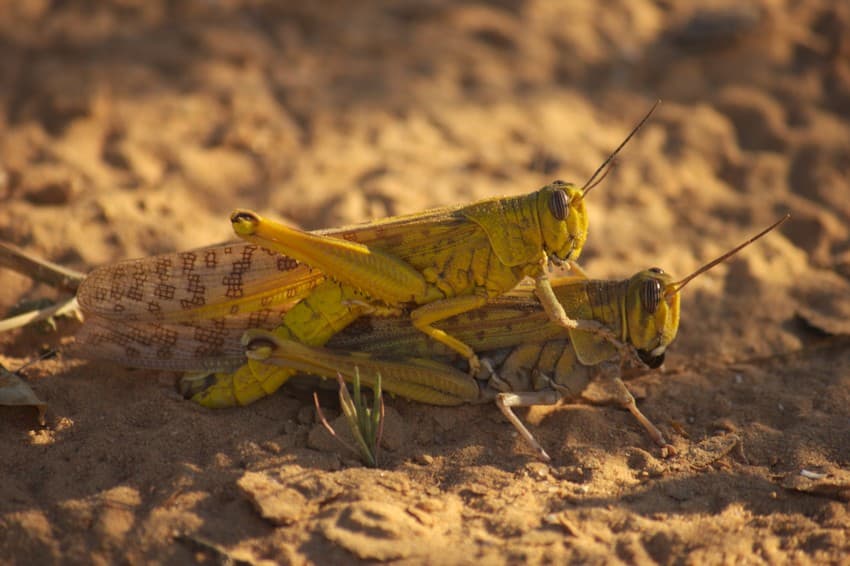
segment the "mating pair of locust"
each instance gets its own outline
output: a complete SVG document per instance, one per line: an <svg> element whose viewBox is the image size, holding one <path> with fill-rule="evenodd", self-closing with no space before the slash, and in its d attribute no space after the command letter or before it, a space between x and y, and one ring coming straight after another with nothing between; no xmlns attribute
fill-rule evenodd
<svg viewBox="0 0 850 566"><path fill-rule="evenodd" d="M579 277L558 281L554 289L546 273L549 265L576 261L587 237L585 198L605 163L582 189L559 181L522 197L492 199L466 206L378 221L363 226L311 233L299 231L240 210L232 215L234 229L246 242L123 262L94 271L81 285L77 298L88 318L79 340L84 350L131 365L200 372L183 378L182 388L201 404L213 407L247 404L274 391L298 370L325 375L359 365L381 371L385 390L425 402L453 404L493 398L542 456L546 454L509 410L511 406L553 402L581 391L572 381L589 368L619 367L621 361L657 365L678 329L679 291L689 277L676 284L660 270L648 270L622 282L590 281ZM375 336L357 344L342 332L363 316L388 318L387 328L415 343L444 345L443 359L405 358L382 337L386 350L371 348ZM639 412L624 387L620 397L661 444L664 438ZM467 360L470 374L448 364L452 352ZM341 348L375 352L376 357L345 353ZM533 288L515 286L527 277L533 279ZM334 349L317 350L334 338Z"/></svg>

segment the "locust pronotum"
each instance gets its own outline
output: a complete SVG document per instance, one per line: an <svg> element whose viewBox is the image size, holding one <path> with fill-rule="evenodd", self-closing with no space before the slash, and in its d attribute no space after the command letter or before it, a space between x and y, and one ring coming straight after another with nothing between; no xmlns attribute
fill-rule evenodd
<svg viewBox="0 0 850 566"><path fill-rule="evenodd" d="M492 400L543 460L550 460L546 452L512 411L512 407L551 404L580 397L594 367L612 381L612 398L633 414L657 444L667 445L663 435L638 409L634 399L620 380L621 364L617 351L602 337L573 328L565 335L562 328L548 319L526 291L518 296L492 301L481 309L445 320L443 325L485 354L502 358L498 375L483 375L482 383L446 363L446 351L438 360L432 343L407 331L397 319L373 320L371 334L364 325L336 336L328 348L317 348L281 339L268 331L248 331L247 355L252 358L329 378L340 372L348 379L359 368L367 384L371 375L382 374L384 390L424 402L448 405ZM789 214L769 227L678 281L658 268L647 269L626 280L591 280L571 277L555 286L555 294L571 317L598 321L636 349L642 362L653 368L659 367L678 330L681 290L693 279L733 255L786 221ZM493 350L513 347L508 354Z"/></svg>
<svg viewBox="0 0 850 566"><path fill-rule="evenodd" d="M602 178L608 164L650 116L655 106L581 188L559 181L525 196L484 200L474 204L397 217L348 228L308 233L266 221L251 213L237 212L232 215L235 231L255 244L235 243L120 263L95 270L80 286L77 300L92 322L85 324L79 340L89 355L108 358L130 365L203 371L197 378L189 376L182 381L185 391L203 405L216 407L250 403L277 390L293 372L249 359L243 367L239 342L231 340L235 329L274 328L278 336L318 347L363 314L396 312L413 307L409 320L419 329L465 356L475 371L479 362L473 349L432 324L443 319L482 306L487 300L509 291L526 275L535 278L537 294L549 315L564 326L605 334L613 344L622 345L595 321L569 319L554 295L546 274L547 261L562 262L578 258L588 233L584 197Z"/></svg>

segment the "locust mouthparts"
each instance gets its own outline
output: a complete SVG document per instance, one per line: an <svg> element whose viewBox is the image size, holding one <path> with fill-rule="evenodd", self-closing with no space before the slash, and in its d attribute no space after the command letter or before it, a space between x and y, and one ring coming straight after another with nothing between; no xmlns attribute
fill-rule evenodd
<svg viewBox="0 0 850 566"><path fill-rule="evenodd" d="M662 365L665 360L666 346L662 347L657 347L651 351L641 350L638 351L638 356L643 363L650 369L656 369Z"/></svg>

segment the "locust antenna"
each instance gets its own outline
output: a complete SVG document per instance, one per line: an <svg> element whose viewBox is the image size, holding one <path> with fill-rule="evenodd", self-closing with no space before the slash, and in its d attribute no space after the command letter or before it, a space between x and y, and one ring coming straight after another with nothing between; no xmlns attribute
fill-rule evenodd
<svg viewBox="0 0 850 566"><path fill-rule="evenodd" d="M680 292L688 282L727 259L773 230L790 218L791 214L786 212L786 215L774 223L770 226L741 244L701 267L680 281L669 284L664 294L666 297L674 294Z"/></svg>
<svg viewBox="0 0 850 566"><path fill-rule="evenodd" d="M583 189L582 197L589 193L592 189L603 182L604 180L617 164L617 160L611 160L609 165L597 180L590 185Z"/></svg>
<svg viewBox="0 0 850 566"><path fill-rule="evenodd" d="M609 170L608 166L628 142L637 133L650 117L661 102L660 100L657 100L647 113L615 150L611 153L587 181L582 188L582 197L586 196L589 191L603 180ZM597 177L605 170L605 174L597 180Z"/></svg>

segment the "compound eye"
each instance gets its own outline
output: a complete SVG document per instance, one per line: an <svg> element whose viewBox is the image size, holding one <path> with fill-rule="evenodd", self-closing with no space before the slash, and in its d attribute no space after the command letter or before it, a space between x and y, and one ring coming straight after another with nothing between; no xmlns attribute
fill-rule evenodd
<svg viewBox="0 0 850 566"><path fill-rule="evenodd" d="M664 272L661 268L657 267L653 267L648 270L651 272L657 274L664 274Z"/></svg>
<svg viewBox="0 0 850 566"><path fill-rule="evenodd" d="M661 301L662 289L660 282L653 279L651 279L644 282L641 289L641 297L644 308L650 314L655 313Z"/></svg>
<svg viewBox="0 0 850 566"><path fill-rule="evenodd" d="M569 211L569 200L565 191L559 189L552 192L549 204L550 210L555 219L561 221L565 220Z"/></svg>

